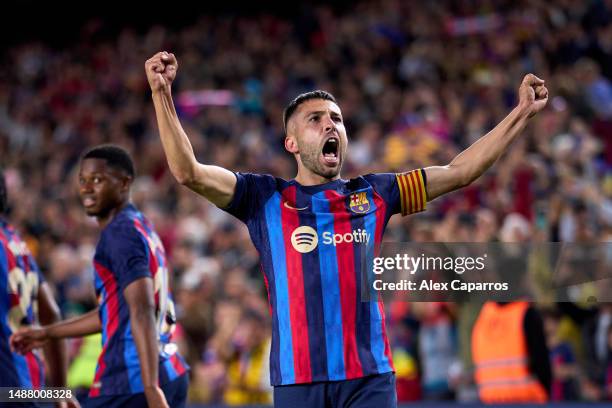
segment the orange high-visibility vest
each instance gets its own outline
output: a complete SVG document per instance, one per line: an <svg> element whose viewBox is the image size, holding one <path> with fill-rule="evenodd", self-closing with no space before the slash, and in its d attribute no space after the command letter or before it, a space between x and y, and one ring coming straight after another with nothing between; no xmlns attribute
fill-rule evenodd
<svg viewBox="0 0 612 408"><path fill-rule="evenodd" d="M472 355L475 368L475 378L481 401L487 403L545 403L548 399L547 392L541 383L529 372L528 363L528 350L523 325L525 313L530 305L526 302L515 302L504 305L499 305L495 302L486 302L482 309L472 331Z"/></svg>

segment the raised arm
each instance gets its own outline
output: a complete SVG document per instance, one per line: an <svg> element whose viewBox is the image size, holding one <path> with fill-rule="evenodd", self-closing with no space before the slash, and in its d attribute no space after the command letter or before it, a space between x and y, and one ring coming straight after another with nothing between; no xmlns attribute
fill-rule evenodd
<svg viewBox="0 0 612 408"><path fill-rule="evenodd" d="M191 144L178 118L174 105L171 92L171 85L176 76L178 63L173 53L159 52L145 62L145 69L148 81L152 91L152 95L160 136L170 169L177 181L206 198L214 204L223 208L229 204L234 194L236 185L236 177L232 172L219 166L207 165L202 164L197 161Z"/></svg>
<svg viewBox="0 0 612 408"><path fill-rule="evenodd" d="M544 81L532 74L526 74L519 88L519 103L496 127L454 158L448 165L428 167L425 169L427 180L427 199L430 201L441 195L468 185L483 174L502 154L506 150L525 127L529 119L544 108L548 99L548 91L544 85Z"/></svg>

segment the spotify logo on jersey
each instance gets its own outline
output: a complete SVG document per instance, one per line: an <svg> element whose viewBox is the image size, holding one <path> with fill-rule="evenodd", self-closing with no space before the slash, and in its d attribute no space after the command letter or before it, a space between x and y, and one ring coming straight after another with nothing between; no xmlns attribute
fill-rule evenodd
<svg viewBox="0 0 612 408"><path fill-rule="evenodd" d="M308 226L300 226L294 230L291 236L291 242L295 250L301 253L307 253L313 251L317 247L318 243L318 236L316 231L312 227Z"/></svg>

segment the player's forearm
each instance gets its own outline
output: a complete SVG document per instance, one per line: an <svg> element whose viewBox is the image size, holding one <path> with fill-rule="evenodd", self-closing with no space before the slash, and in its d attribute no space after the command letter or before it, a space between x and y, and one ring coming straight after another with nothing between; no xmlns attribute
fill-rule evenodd
<svg viewBox="0 0 612 408"><path fill-rule="evenodd" d="M66 350L65 340L61 339L51 339L43 348L44 356L49 368L49 386L60 387L65 386L67 369ZM42 299L39 294L39 320L42 325L47 326L61 321L61 315L56 303L52 301L52 297Z"/></svg>
<svg viewBox="0 0 612 408"><path fill-rule="evenodd" d="M149 387L156 387L158 384L158 336L155 327L154 313L153 308L147 305L142 305L130 310L130 321L132 331L135 341L139 358L142 382L145 389Z"/></svg>
<svg viewBox="0 0 612 408"><path fill-rule="evenodd" d="M507 149L526 126L528 119L528 113L520 107L516 107L493 129L465 150L455 157L448 167L451 168L459 174L458 180L461 185L468 185L483 174L487 169L491 167L502 154Z"/></svg>
<svg viewBox="0 0 612 408"><path fill-rule="evenodd" d="M66 353L66 347L65 340L61 339L52 339L43 347L44 356L49 368L49 386L58 387L64 387L66 384L67 362Z"/></svg>
<svg viewBox="0 0 612 408"><path fill-rule="evenodd" d="M60 339L54 339L47 342L43 348L45 359L49 368L48 384L54 387L62 387L66 385L66 344L64 340ZM43 283L40 287L38 293L38 319L41 325L48 326L60 322L62 318L59 307L53 298L53 294L47 283Z"/></svg>
<svg viewBox="0 0 612 408"><path fill-rule="evenodd" d="M96 309L85 314L68 320L52 324L44 327L46 336L51 340L56 339L60 339L70 337L80 337L99 332L103 329L98 314L98 307Z"/></svg>
<svg viewBox="0 0 612 408"><path fill-rule="evenodd" d="M192 146L178 118L170 92L156 91L152 95L161 140L170 169L175 178L182 184L187 184L195 178L196 164L197 164Z"/></svg>

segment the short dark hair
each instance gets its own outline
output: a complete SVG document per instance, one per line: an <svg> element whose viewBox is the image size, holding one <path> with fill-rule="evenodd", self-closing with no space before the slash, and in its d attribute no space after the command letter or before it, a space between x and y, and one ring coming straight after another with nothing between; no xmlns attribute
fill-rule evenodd
<svg viewBox="0 0 612 408"><path fill-rule="evenodd" d="M283 123L286 134L287 128L287 124L289 120L294 113L301 104L309 100L314 99L319 99L328 100L337 103L336 99L331 93L321 90L316 90L304 93L299 95L288 104L283 113Z"/></svg>
<svg viewBox="0 0 612 408"><path fill-rule="evenodd" d="M102 159L106 160L108 166L118 169L123 171L133 178L135 175L135 169L133 161L128 152L120 146L110 144L106 144L93 147L82 156L81 160L88 159Z"/></svg>
<svg viewBox="0 0 612 408"><path fill-rule="evenodd" d="M6 184L4 174L1 168L0 169L0 214L3 214L7 211L8 207L8 201Z"/></svg>

